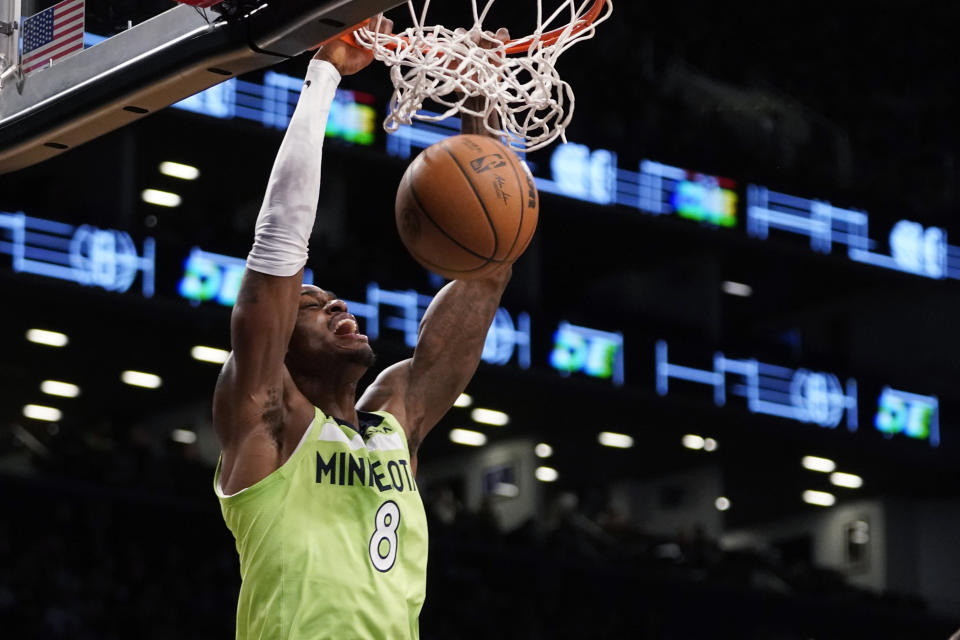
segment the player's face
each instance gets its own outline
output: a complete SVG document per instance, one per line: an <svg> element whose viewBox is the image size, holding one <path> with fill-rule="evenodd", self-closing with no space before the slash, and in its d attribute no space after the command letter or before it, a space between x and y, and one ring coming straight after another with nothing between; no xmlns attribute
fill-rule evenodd
<svg viewBox="0 0 960 640"><path fill-rule="evenodd" d="M366 336L360 333L356 318L348 312L347 305L332 293L311 285L304 285L301 290L297 319L290 344L290 351L298 356L319 360L316 364L333 359L362 365L368 367L373 365L374 355Z"/></svg>

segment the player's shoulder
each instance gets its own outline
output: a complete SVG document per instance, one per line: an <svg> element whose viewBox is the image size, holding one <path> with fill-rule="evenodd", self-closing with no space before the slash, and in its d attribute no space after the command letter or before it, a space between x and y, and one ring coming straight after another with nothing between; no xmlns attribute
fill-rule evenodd
<svg viewBox="0 0 960 640"><path fill-rule="evenodd" d="M398 438L408 450L415 449L416 443L411 441L410 435L405 427L396 416L387 410L365 411L358 409L358 417L360 421L362 430L366 439L379 435L387 436L389 438Z"/></svg>
<svg viewBox="0 0 960 640"><path fill-rule="evenodd" d="M373 411L358 409L358 417L363 428L367 432L371 432L387 434L395 432L399 432L405 435L405 431L402 424L393 413L384 409Z"/></svg>

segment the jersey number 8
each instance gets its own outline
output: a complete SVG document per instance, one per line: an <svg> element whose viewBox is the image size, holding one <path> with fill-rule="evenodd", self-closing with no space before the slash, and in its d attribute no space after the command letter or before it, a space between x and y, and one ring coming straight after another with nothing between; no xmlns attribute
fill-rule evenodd
<svg viewBox="0 0 960 640"><path fill-rule="evenodd" d="M379 508L375 517L375 529L369 543L369 554L372 564L378 571L385 572L392 568L396 560L398 543L397 531L400 520L400 512L396 503L392 501L386 501Z"/></svg>

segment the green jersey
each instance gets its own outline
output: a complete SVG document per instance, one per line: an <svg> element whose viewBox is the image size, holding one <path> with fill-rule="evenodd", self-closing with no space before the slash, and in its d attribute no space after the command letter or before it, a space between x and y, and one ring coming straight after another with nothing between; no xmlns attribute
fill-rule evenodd
<svg viewBox="0 0 960 640"><path fill-rule="evenodd" d="M404 429L389 412L360 413L359 431L346 423L326 416L319 409L292 456L278 469L247 489L226 497L220 489L220 465L213 480L225 521L236 540L242 581L237 612L237 640L311 640L323 638L418 639L418 618L425 596L428 541L425 511L413 476Z"/></svg>

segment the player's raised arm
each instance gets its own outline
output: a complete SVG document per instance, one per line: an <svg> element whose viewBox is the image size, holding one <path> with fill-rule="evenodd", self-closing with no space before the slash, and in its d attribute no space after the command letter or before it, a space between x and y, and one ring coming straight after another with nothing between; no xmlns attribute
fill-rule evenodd
<svg viewBox="0 0 960 640"><path fill-rule="evenodd" d="M434 298L421 321L417 344L412 358L393 365L382 372L359 401L358 408L366 410L387 410L397 417L407 432L412 466L416 466L416 450L422 440L450 408L466 387L479 365L487 333L499 306L500 300L512 274L512 265L506 264L484 277L470 280L455 280L444 287ZM496 137L485 124L480 117L462 116L461 133ZM483 97L468 99L468 109L482 113ZM510 36L504 28L494 34L483 36L505 42Z"/></svg>
<svg viewBox="0 0 960 640"><path fill-rule="evenodd" d="M358 408L365 410L387 410L397 417L406 430L411 454L411 464L416 465L416 449L421 441L451 407L458 396L466 387L479 365L486 336L512 273L512 266L508 264L483 278L471 280L456 280L447 284L434 298L421 321L417 344L412 358L395 364L382 372L361 399Z"/></svg>
<svg viewBox="0 0 960 640"><path fill-rule="evenodd" d="M372 54L335 40L321 47L310 63L301 95L272 169L262 207L257 220L254 243L231 317L232 354L225 364L214 397L214 426L223 449L222 478L224 486L246 487L270 473L280 463L276 442L284 427L288 406L283 395L288 374L283 363L297 316L304 265L319 198L321 151L328 115L341 76L357 72L372 61ZM237 461L242 461L241 478L230 479Z"/></svg>

